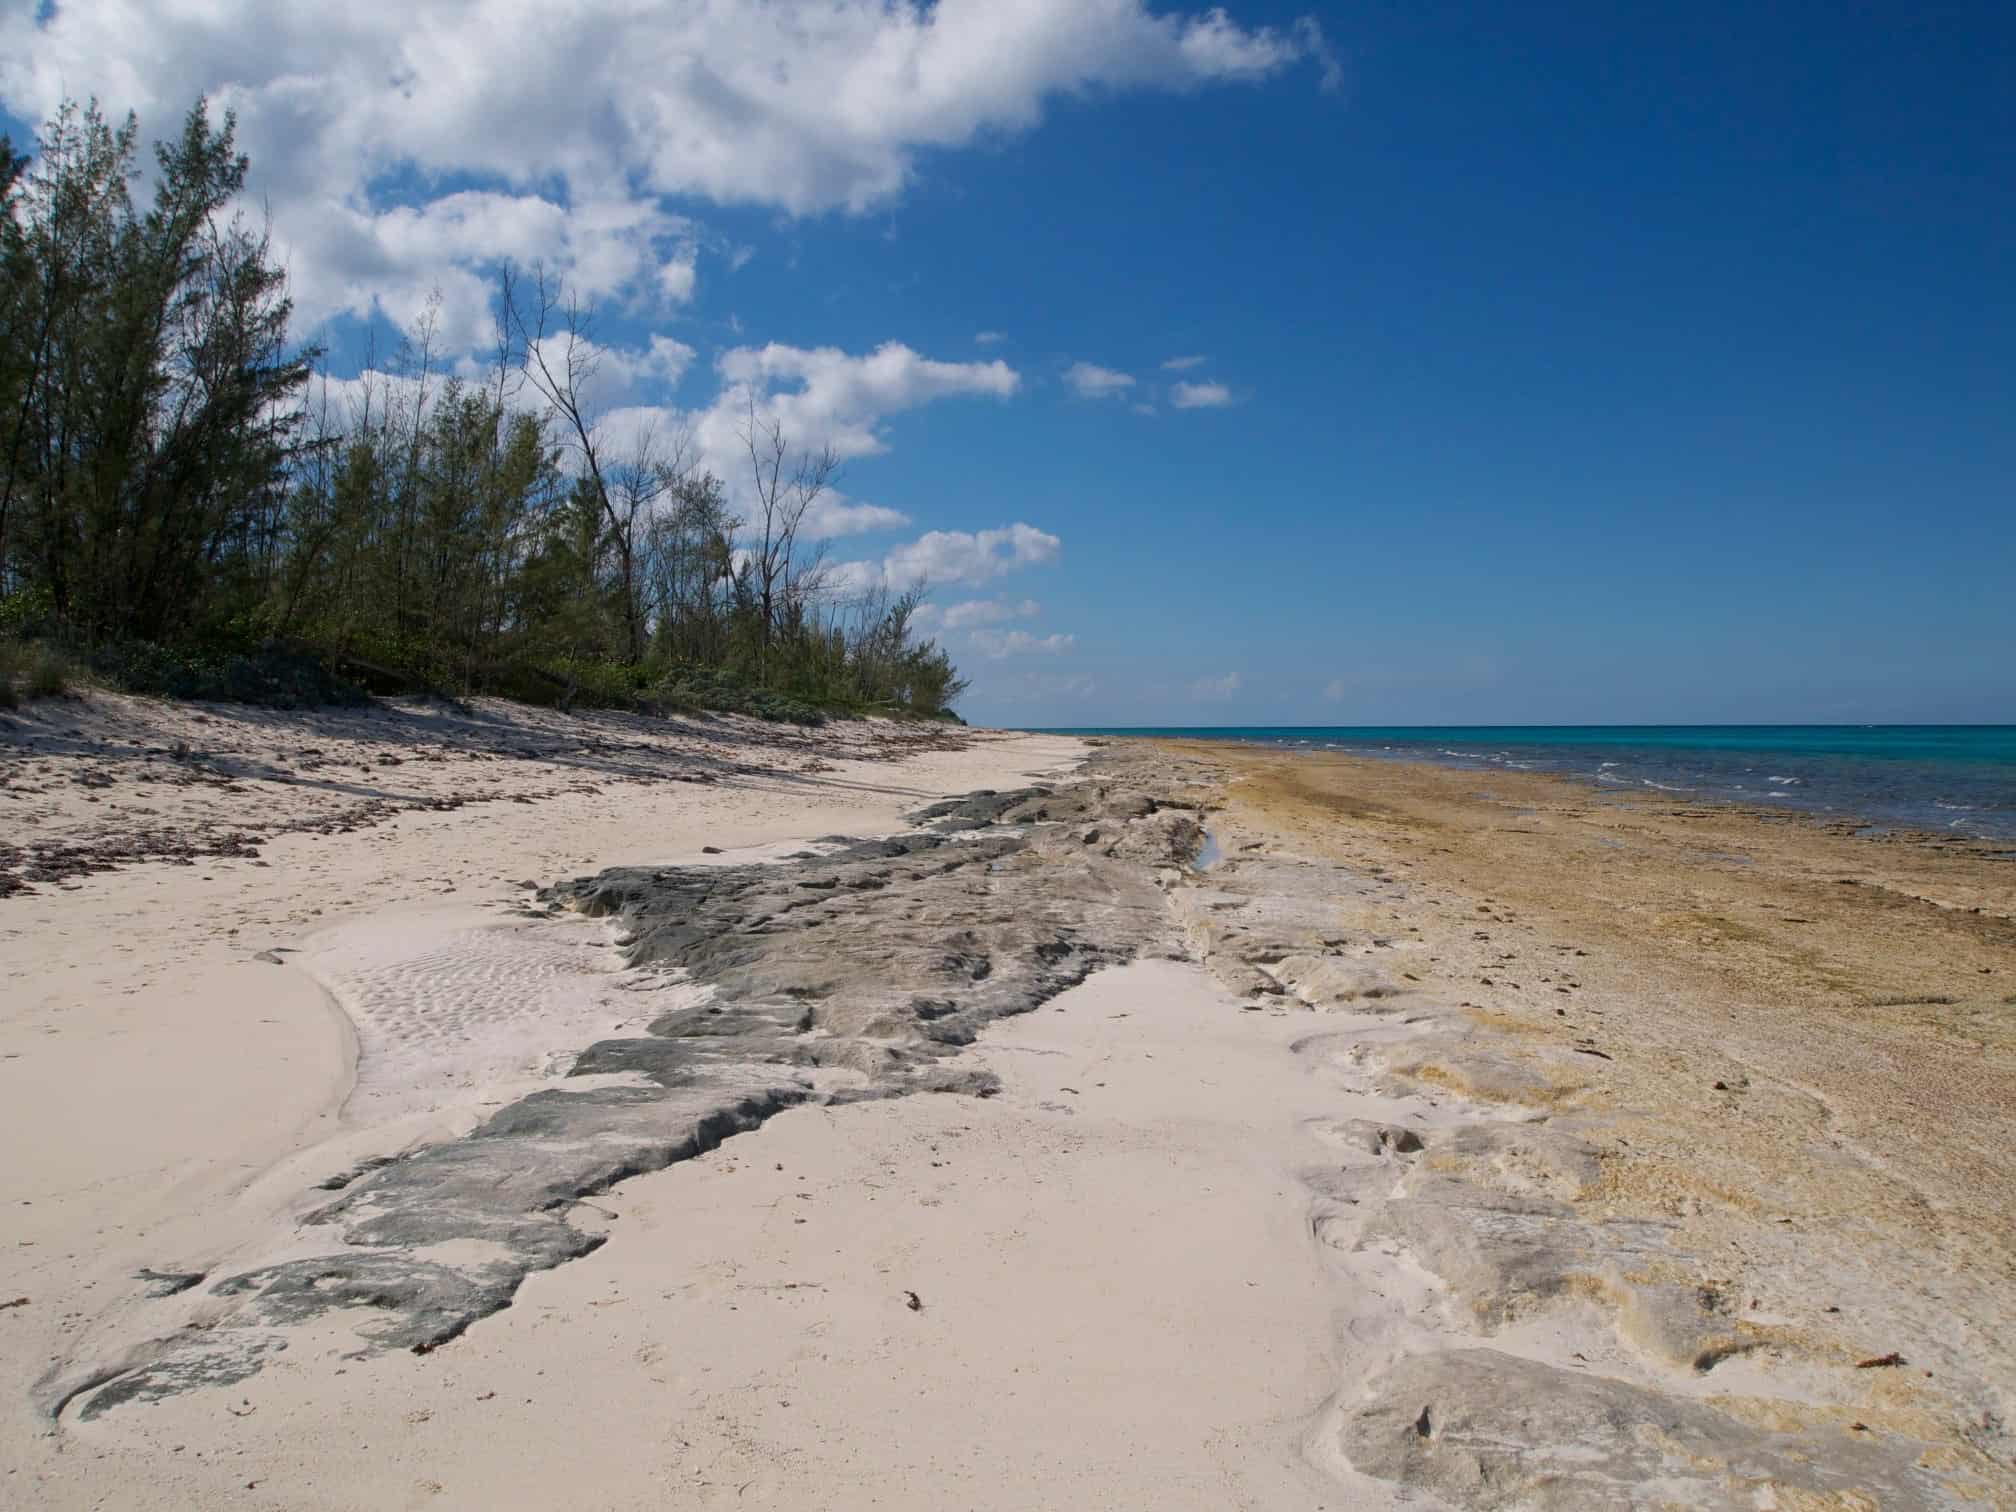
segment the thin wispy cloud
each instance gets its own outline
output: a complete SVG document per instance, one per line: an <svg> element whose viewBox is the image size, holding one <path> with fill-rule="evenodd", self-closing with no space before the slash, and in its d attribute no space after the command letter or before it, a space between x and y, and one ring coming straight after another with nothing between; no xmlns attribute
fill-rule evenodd
<svg viewBox="0 0 2016 1512"><path fill-rule="evenodd" d="M1170 404L1179 409L1215 408L1229 406L1233 401L1232 391L1225 385L1217 382L1184 383L1175 384L1170 393Z"/></svg>
<svg viewBox="0 0 2016 1512"><path fill-rule="evenodd" d="M1137 380L1129 374L1080 360L1072 364L1064 373L1065 381L1080 398L1099 399L1114 397L1136 386Z"/></svg>
<svg viewBox="0 0 2016 1512"><path fill-rule="evenodd" d="M1022 630L1001 631L981 629L970 632L969 642L986 657L997 660L1019 655L1058 655L1070 651L1075 644L1075 636L1068 634L1055 634L1039 637Z"/></svg>
<svg viewBox="0 0 2016 1512"><path fill-rule="evenodd" d="M1041 611L1037 601L1025 598L1019 601L995 600L970 600L950 605L942 609L942 622L947 630L999 624L1017 618L1035 618Z"/></svg>

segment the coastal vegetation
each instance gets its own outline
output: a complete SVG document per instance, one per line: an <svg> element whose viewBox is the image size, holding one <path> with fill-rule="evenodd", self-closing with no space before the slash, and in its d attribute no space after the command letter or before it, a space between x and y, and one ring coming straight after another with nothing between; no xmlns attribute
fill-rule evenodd
<svg viewBox="0 0 2016 1512"><path fill-rule="evenodd" d="M807 523L838 473L832 453L801 447L751 401L741 433L747 469L726 480L703 466L688 436L612 426L593 398L604 351L592 337L593 312L544 269L500 273L494 347L479 366L440 352L431 315L357 379L329 378L319 348L294 342L287 281L266 233L239 210L248 168L229 113L216 125L201 102L157 149L151 193L138 196L139 125L108 120L95 103L59 109L28 156L0 137L0 701L54 692L79 668L135 692L300 705L402 690L600 706L727 709L810 723L835 710L945 714L966 686L944 650L915 631L922 589L841 589Z"/></svg>

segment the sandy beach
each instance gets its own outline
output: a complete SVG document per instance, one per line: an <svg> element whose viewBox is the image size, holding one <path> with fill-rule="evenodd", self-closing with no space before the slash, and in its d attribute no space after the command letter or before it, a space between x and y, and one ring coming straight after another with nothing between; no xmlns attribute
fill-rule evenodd
<svg viewBox="0 0 2016 1512"><path fill-rule="evenodd" d="M92 696L0 717L8 896L0 897L0 1123L13 1158L0 1179L4 1499L17 1506L1180 1507L2001 1506L2014 1499L2016 876L1984 847L1863 838L1743 810L1646 804L1543 779L1177 743L1100 743L879 721L792 728L425 704L289 715Z"/></svg>

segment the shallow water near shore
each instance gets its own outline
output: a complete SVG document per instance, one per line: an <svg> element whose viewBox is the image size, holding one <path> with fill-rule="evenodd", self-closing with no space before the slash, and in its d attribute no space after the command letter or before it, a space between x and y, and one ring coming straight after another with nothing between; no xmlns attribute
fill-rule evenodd
<svg viewBox="0 0 2016 1512"><path fill-rule="evenodd" d="M1691 801L1739 802L1978 839L2016 838L2016 726L1857 726L1614 726L1085 728L1042 732L1080 736L1168 736L1441 763L1484 770L1531 771L1567 777L1609 789Z"/></svg>

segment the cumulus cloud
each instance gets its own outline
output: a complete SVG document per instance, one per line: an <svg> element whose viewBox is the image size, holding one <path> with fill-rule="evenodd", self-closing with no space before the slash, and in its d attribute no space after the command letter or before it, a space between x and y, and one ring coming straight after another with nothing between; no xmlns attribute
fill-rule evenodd
<svg viewBox="0 0 2016 1512"><path fill-rule="evenodd" d="M1188 371L1203 364L1208 359L1201 355L1185 355L1169 358L1160 365L1165 371Z"/></svg>
<svg viewBox="0 0 2016 1512"><path fill-rule="evenodd" d="M837 492L828 492L820 496L807 511L801 524L801 535L812 540L831 539L905 527L911 523L909 516L895 509L873 504L856 502Z"/></svg>
<svg viewBox="0 0 2016 1512"><path fill-rule="evenodd" d="M1040 606L1035 600L1026 598L1016 602L997 599L970 600L945 607L940 614L944 626L949 629L999 624L1015 618L1035 618L1040 612Z"/></svg>
<svg viewBox="0 0 2016 1512"><path fill-rule="evenodd" d="M586 375L579 388L584 409L592 415L660 396L682 378L695 356L693 348L664 335L652 335L641 348L605 347L590 338L574 337L574 352ZM547 337L534 344L527 355L536 364L542 360L554 374L564 374L568 362L565 337ZM464 364L465 374L481 372L480 364Z"/></svg>
<svg viewBox="0 0 2016 1512"><path fill-rule="evenodd" d="M1061 549L1061 538L1019 521L1006 527L977 532L933 531L889 553L883 564L887 580L902 587L921 582L980 584L1019 568L1047 563L1056 559Z"/></svg>
<svg viewBox="0 0 2016 1512"><path fill-rule="evenodd" d="M1200 679L1191 684L1190 693L1193 699L1208 701L1227 699L1238 692L1242 684L1240 673L1234 671L1220 677Z"/></svg>
<svg viewBox="0 0 2016 1512"><path fill-rule="evenodd" d="M438 285L452 330L474 338L483 270L500 257L547 259L588 290L677 303L693 295L700 244L666 203L680 198L809 214L889 205L912 181L918 156L1033 127L1053 99L1119 91L1255 84L1302 62L1336 71L1317 23L1246 27L1223 10L1157 13L1143 0L948 0L929 5L873 0L689 0L676 4L578 0L560 22L516 0L353 0L338 6L223 0L165 6L156 0L92 0L50 7L18 2L0 15L0 102L32 122L70 95L139 111L147 131L165 135L198 95L237 110L258 200L270 206L304 320L379 303L398 320Z"/></svg>
<svg viewBox="0 0 2016 1512"><path fill-rule="evenodd" d="M760 423L777 423L790 443L812 449L830 447L842 459L878 454L887 448L879 426L884 417L941 399L968 396L1007 398L1019 390L1020 376L1003 361L961 363L929 360L902 343L888 342L868 354L854 355L835 348L807 349L778 344L730 349L716 360L723 389L694 426L703 453L725 478L746 470L746 460L737 468L752 400Z"/></svg>
<svg viewBox="0 0 2016 1512"><path fill-rule="evenodd" d="M1018 391L1021 376L1004 362L948 362L927 358L902 343L888 342L868 353L851 353L835 348L801 348L775 343L730 349L716 358L717 393L698 411L665 416L690 438L696 462L726 483L731 502L745 512L754 504L747 442L753 412L758 438L773 424L796 456L829 450L841 462L881 454L889 448L882 426L888 417L940 400L969 397L1005 399ZM908 518L882 506L858 504L831 493L820 500L805 528L814 537L831 538L906 525Z"/></svg>
<svg viewBox="0 0 2016 1512"><path fill-rule="evenodd" d="M978 586L1004 574L1055 560L1062 549L1059 537L1019 521L1008 526L976 532L933 531L891 550L881 561L855 560L831 564L827 580L845 595L881 589L898 591L925 584ZM962 623L975 624L988 617L965 606L968 611ZM1032 613L1035 606L1027 600L1022 602ZM1019 616L1024 610L1020 604L1014 612Z"/></svg>
<svg viewBox="0 0 2016 1512"><path fill-rule="evenodd" d="M1170 395L1170 404L1179 409L1213 408L1231 405L1233 398L1231 390L1222 383L1212 382L1191 383L1183 382L1173 386Z"/></svg>
<svg viewBox="0 0 2016 1512"><path fill-rule="evenodd" d="M1069 634L1054 634L1038 637L1019 629L1005 632L983 629L973 631L967 639L984 656L993 659L1002 659L1017 655L1034 654L1053 655L1067 653L1075 644L1075 637Z"/></svg>
<svg viewBox="0 0 2016 1512"><path fill-rule="evenodd" d="M1065 381L1081 398L1100 399L1118 395L1135 386L1137 380L1129 374L1081 361L1071 365L1065 372Z"/></svg>
<svg viewBox="0 0 2016 1512"><path fill-rule="evenodd" d="M376 309L402 327L412 327L431 302L437 304L437 338L449 352L484 346L492 334L493 270L502 263L545 261L587 302L627 298L664 310L687 302L695 291L698 251L693 223L647 202L597 195L566 205L537 193L463 189L423 203L371 209L356 195L317 197L300 183L269 189L276 251L288 269L299 320L311 326L337 314L369 317Z"/></svg>

